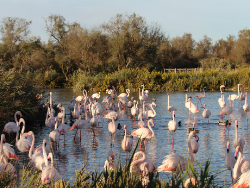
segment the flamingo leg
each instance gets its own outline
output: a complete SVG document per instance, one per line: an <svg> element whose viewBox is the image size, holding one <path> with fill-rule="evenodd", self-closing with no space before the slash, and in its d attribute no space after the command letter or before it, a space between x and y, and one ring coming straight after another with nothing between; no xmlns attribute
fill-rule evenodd
<svg viewBox="0 0 250 188"><path fill-rule="evenodd" d="M147 149L146 146L146 139L144 139L145 151L145 153Z"/></svg>

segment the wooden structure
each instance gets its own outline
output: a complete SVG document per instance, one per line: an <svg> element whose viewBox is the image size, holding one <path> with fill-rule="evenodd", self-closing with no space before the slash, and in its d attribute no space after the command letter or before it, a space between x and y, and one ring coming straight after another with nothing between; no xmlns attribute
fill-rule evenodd
<svg viewBox="0 0 250 188"><path fill-rule="evenodd" d="M203 68L175 68L173 69L164 69L164 74L167 70L167 72L173 72L177 73L183 71L187 72L188 71L194 71L196 73L198 72L196 71L203 72Z"/></svg>

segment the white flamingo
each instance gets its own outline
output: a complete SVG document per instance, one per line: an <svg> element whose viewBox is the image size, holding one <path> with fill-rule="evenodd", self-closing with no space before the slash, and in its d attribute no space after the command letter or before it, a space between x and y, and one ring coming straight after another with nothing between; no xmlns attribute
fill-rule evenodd
<svg viewBox="0 0 250 188"><path fill-rule="evenodd" d="M104 168L105 172L106 170L110 170L112 171L118 168L118 161L115 156L115 154L112 149L108 152L107 156L107 160L105 161Z"/></svg>
<svg viewBox="0 0 250 188"><path fill-rule="evenodd" d="M193 137L192 141L191 139L191 143L192 151L195 158L195 154L198 152L199 148L199 145L198 140L199 142L199 137L197 136L195 137ZM195 123L193 123L193 130L195 130Z"/></svg>
<svg viewBox="0 0 250 188"><path fill-rule="evenodd" d="M242 149L242 151L245 145L245 141L244 138L240 137L238 137L238 120L235 120L235 138L233 142L234 148L237 148L235 147L240 146Z"/></svg>
<svg viewBox="0 0 250 188"><path fill-rule="evenodd" d="M20 135L20 137L26 137L24 136L28 133L23 132L25 131L25 127L26 125L25 124L25 120L22 118L19 119L19 124L20 126L22 122L23 124L23 125ZM26 138L31 142L32 142L32 138L33 139L31 135Z"/></svg>
<svg viewBox="0 0 250 188"><path fill-rule="evenodd" d="M12 159L19 160L19 157L15 154L15 150L13 149L11 144L7 143L2 143L3 151L3 156L8 159ZM5 138L5 135L3 134L2 133L1 138L4 142Z"/></svg>
<svg viewBox="0 0 250 188"><path fill-rule="evenodd" d="M97 93L92 94L91 98L92 96L93 100L94 98L99 99L100 98L100 94L101 92Z"/></svg>
<svg viewBox="0 0 250 188"><path fill-rule="evenodd" d="M18 125L17 115L19 115L21 119L22 115L23 114L19 111L16 111L15 116L14 114L14 118L15 122L9 122L5 124L3 131L7 133L8 133L9 137L9 143L10 141L10 134L13 133L17 133L20 129L20 127Z"/></svg>
<svg viewBox="0 0 250 188"><path fill-rule="evenodd" d="M114 146L114 141L115 133L117 130L118 125L117 124L114 120L115 118L115 116L113 116L112 120L108 125L108 129L110 133L111 131L111 143L112 141L112 135L113 137L113 144Z"/></svg>
<svg viewBox="0 0 250 188"><path fill-rule="evenodd" d="M204 110L202 114L203 117L207 119L207 124L209 124L209 120L208 120L211 115L211 111L208 109L206 109L206 105L204 103Z"/></svg>
<svg viewBox="0 0 250 188"><path fill-rule="evenodd" d="M203 91L204 93L199 94L194 97L194 98L198 98L199 100L197 104L198 107L198 105L199 101L202 106L201 99L205 97L205 88L207 88L206 85L203 89Z"/></svg>
<svg viewBox="0 0 250 188"><path fill-rule="evenodd" d="M128 137L127 136L127 127L128 126L124 125L124 130L125 132L124 137L121 143L122 150L123 149L125 152L125 154L128 150L129 154L130 154L131 151L133 146L133 142L132 138Z"/></svg>
<svg viewBox="0 0 250 188"><path fill-rule="evenodd" d="M233 107L237 110L234 106L234 102L236 100L240 100L238 101L242 100L240 98L240 85L241 85L243 84L238 84L238 95L234 94L232 94L230 100L232 100L233 102L232 107ZM228 99L229 99L229 98L228 97Z"/></svg>
<svg viewBox="0 0 250 188"><path fill-rule="evenodd" d="M236 148L235 155L236 158L239 152L239 155L235 164L233 171L233 178L237 181L240 176L240 175L246 172L250 169L250 158L248 157L243 156L243 149L239 146L237 146Z"/></svg>
<svg viewBox="0 0 250 188"><path fill-rule="evenodd" d="M74 123L70 129L71 132L73 129L76 129L76 134L75 132L74 141L78 130L80 130L80 142L81 140L81 129L84 129L88 122L87 110L85 110L85 120L81 119L81 116L78 117L80 118L76 121Z"/></svg>
<svg viewBox="0 0 250 188"><path fill-rule="evenodd" d="M226 121L226 114L228 117L228 125L229 123L229 115L233 113L233 109L231 105L231 95L229 95L228 99L230 102L230 106L226 106L221 110L220 114L224 114L225 116L225 123ZM224 128L225 130L225 125Z"/></svg>
<svg viewBox="0 0 250 188"><path fill-rule="evenodd" d="M246 113L247 117L247 123L248 121L248 116L250 109L250 107L247 103L247 91L245 94L245 104L243 105L243 109Z"/></svg>
<svg viewBox="0 0 250 188"><path fill-rule="evenodd" d="M49 166L48 161L47 154L45 150L44 151L43 156L44 158L45 166L42 171L41 176L41 178L42 184L46 183L52 180L57 181L55 180L59 179L59 174L55 167L54 168L53 161L53 154L51 153L50 152L48 156L51 160L51 164Z"/></svg>
<svg viewBox="0 0 250 188"><path fill-rule="evenodd" d="M56 119L55 128L55 129L50 132L49 135L50 140L54 143L55 141L58 145L58 149L59 147L59 143L60 135L59 131L57 127L58 127L58 119Z"/></svg>
<svg viewBox="0 0 250 188"><path fill-rule="evenodd" d="M48 108L45 121L45 126L49 127L52 131L55 127L55 121L56 119L50 111L49 108ZM50 116L50 117L47 116L51 115Z"/></svg>
<svg viewBox="0 0 250 188"><path fill-rule="evenodd" d="M231 174L232 182L233 180L232 171L236 162L236 160L234 156L234 152L231 152L230 147L230 143L228 140L227 145L227 154L225 160L225 164L228 170L230 170Z"/></svg>
<svg viewBox="0 0 250 188"><path fill-rule="evenodd" d="M172 113L175 111L177 111L176 107L172 106L169 105L170 100L169 97L169 92L168 94L168 110L171 114L171 117L173 117Z"/></svg>
<svg viewBox="0 0 250 188"><path fill-rule="evenodd" d="M129 101L127 102L127 106L128 108L132 108L134 103L134 97L131 97L131 101Z"/></svg>
<svg viewBox="0 0 250 188"><path fill-rule="evenodd" d="M126 93L122 93L117 96L119 97L129 97L130 91L130 89L126 89Z"/></svg>
<svg viewBox="0 0 250 188"><path fill-rule="evenodd" d="M94 127L97 127L99 124L98 120L96 116L96 108L93 107L95 106L93 103L91 108L92 114L92 118L90 120L90 125L92 126L93 130L93 134L95 137Z"/></svg>
<svg viewBox="0 0 250 188"><path fill-rule="evenodd" d="M148 138L149 139L155 136L154 132L150 125L150 123L154 126L153 118L152 120L151 118L148 122L148 128L140 128L136 130L134 130L131 134L131 135L136 136L142 139ZM146 152L146 140L144 140L145 150ZM141 147L141 142L140 144L140 149Z"/></svg>
<svg viewBox="0 0 250 188"><path fill-rule="evenodd" d="M250 170L246 171L245 173L241 174L241 175L238 180L237 183L232 186L232 188L246 188L250 187Z"/></svg>
<svg viewBox="0 0 250 188"><path fill-rule="evenodd" d="M172 143L172 147L173 149L174 139L174 135L173 131L174 133L177 129L177 122L175 120L175 111L173 111L172 116L172 120L169 121L168 126L169 131L171 131Z"/></svg>

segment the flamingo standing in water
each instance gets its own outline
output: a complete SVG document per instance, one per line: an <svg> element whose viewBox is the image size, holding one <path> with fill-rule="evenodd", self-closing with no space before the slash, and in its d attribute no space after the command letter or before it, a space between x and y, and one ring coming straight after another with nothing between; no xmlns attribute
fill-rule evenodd
<svg viewBox="0 0 250 188"><path fill-rule="evenodd" d="M233 109L231 105L231 96L230 94L228 98L230 102L230 106L226 106L221 110L220 114L224 114L225 116L225 123L226 121L226 115L228 115L228 126L229 124L229 115L233 113ZM224 128L225 130L225 125Z"/></svg>
<svg viewBox="0 0 250 188"><path fill-rule="evenodd" d="M16 111L15 116L14 114L14 118L15 122L9 122L5 124L3 131L7 133L8 133L9 137L9 143L10 141L10 134L17 133L20 129L19 125L18 127L17 115L19 115L21 119L22 115L23 114L19 111Z"/></svg>
<svg viewBox="0 0 250 188"><path fill-rule="evenodd" d="M133 142L132 138L127 137L127 127L128 126L124 125L124 130L125 132L124 137L121 143L121 146L124 151L125 151L125 155L128 150L129 154L130 154L131 151L133 146Z"/></svg>
<svg viewBox="0 0 250 188"><path fill-rule="evenodd" d="M148 122L148 128L140 128L132 132L131 135L136 136L140 138L141 136L141 139L147 138L149 139L153 137L155 136L153 135L155 135L153 130L150 125L151 122L154 127L154 124L153 119L150 119ZM144 140L145 150L146 152L146 140ZM141 142L140 144L140 149L141 147Z"/></svg>
<svg viewBox="0 0 250 188"><path fill-rule="evenodd" d="M192 103L191 101L191 97L189 97L188 102L189 106L190 104L189 108L190 112L194 114L194 120L197 121L197 118L196 113L199 113L200 112L197 107L197 106Z"/></svg>
<svg viewBox="0 0 250 188"><path fill-rule="evenodd" d="M218 100L218 101L220 108L220 113L222 108L223 109L226 105L226 104L224 100L224 92L222 90L223 86L224 87L226 86L222 85L220 87L221 96ZM223 114L222 117L223 119ZM221 117L221 114L220 115Z"/></svg>
<svg viewBox="0 0 250 188"><path fill-rule="evenodd" d="M244 138L240 137L238 137L238 120L235 120L235 138L233 142L234 148L237 148L235 147L240 146L242 149L242 151L245 145L245 141Z"/></svg>
<svg viewBox="0 0 250 188"><path fill-rule="evenodd" d="M240 175L248 171L249 169L250 171L250 158L248 157L243 156L243 149L239 146L236 147L235 155L235 159L237 156L239 152L239 155L235 164L233 171L233 178L237 181L240 176Z"/></svg>
<svg viewBox="0 0 250 188"><path fill-rule="evenodd" d="M114 141L115 133L117 130L118 125L117 124L114 120L115 119L115 115L114 117L113 115L112 120L108 125L108 129L110 133L111 131L111 143L112 141L112 134L113 136L113 147L114 145Z"/></svg>
<svg viewBox="0 0 250 188"><path fill-rule="evenodd" d="M137 104L138 104L136 100L133 101L134 105L131 109L131 114L133 117L134 122L135 120L135 116L137 115L138 111Z"/></svg>
<svg viewBox="0 0 250 188"><path fill-rule="evenodd" d="M177 122L175 120L175 111L173 111L172 115L172 119L173 120L169 121L168 126L169 131L171 131L172 143L172 147L173 149L174 139L174 135L173 131L174 133L177 129Z"/></svg>
<svg viewBox="0 0 250 188"><path fill-rule="evenodd" d="M248 116L250 109L250 107L247 103L247 91L245 94L245 104L243 105L243 109L246 113L247 117L247 123L248 121Z"/></svg>
<svg viewBox="0 0 250 188"><path fill-rule="evenodd" d="M167 155L160 166L157 168L157 172L174 172L178 174L181 170L185 170L185 169L187 165L187 160L182 156L176 153L172 153L168 155ZM195 129L194 131L189 132L188 143L188 150L191 162L192 164L194 161L194 156L192 151L191 142L191 138L193 137L197 137Z"/></svg>
<svg viewBox="0 0 250 188"><path fill-rule="evenodd" d="M10 176L11 179L16 177L16 171L14 166L10 163L9 164L7 160L4 156L3 145L3 140L5 139L4 136L6 135L2 134L1 136L0 149L0 177L1 179L6 177L6 174Z"/></svg>
<svg viewBox="0 0 250 188"><path fill-rule="evenodd" d="M44 157L45 167L43 169L41 174L41 178L42 184L43 184L52 180L57 180L59 178L59 174L55 167L54 168L53 161L53 154L51 153L50 152L48 156L47 158L47 154L45 150L44 151L43 155ZM48 157L51 159L51 163L49 166L48 161Z"/></svg>
<svg viewBox="0 0 250 188"><path fill-rule="evenodd" d="M197 136L195 137L193 137L192 141L191 139L191 143L192 151L195 158L195 154L198 152L199 148L199 145L198 140L199 142L199 137ZM193 130L195 130L195 123L193 123Z"/></svg>
<svg viewBox="0 0 250 188"><path fill-rule="evenodd" d="M60 135L59 131L57 127L58 127L58 119L56 119L55 128L54 130L49 133L49 136L50 140L54 143L55 141L58 145L58 149L59 147L59 143Z"/></svg>
<svg viewBox="0 0 250 188"><path fill-rule="evenodd" d="M236 100L240 100L238 101L242 100L240 98L240 85L241 85L243 84L238 84L238 95L234 94L232 94L230 100L232 100L233 102L232 107L233 107L237 110L234 106L234 102ZM229 99L229 98L228 97L228 99Z"/></svg>
<svg viewBox="0 0 250 188"><path fill-rule="evenodd" d="M78 130L80 130L80 142L81 140L81 129L84 129L88 122L87 110L85 110L85 120L82 120L80 115L79 118L76 122L75 120L75 122L70 129L71 132L73 129L76 129L76 134L75 132L74 141Z"/></svg>
<svg viewBox="0 0 250 188"><path fill-rule="evenodd" d="M60 135L60 136L63 135L64 137L64 144L65 142L65 136L69 130L69 128L67 124L65 124L65 109L66 108L62 107L63 114L62 121L59 125L58 128L57 128Z"/></svg>
<svg viewBox="0 0 250 188"><path fill-rule="evenodd" d="M19 160L19 157L15 154L15 150L13 149L11 144L7 143L2 143L3 151L3 156L8 159L12 159ZM1 138L4 142L5 138L5 135L3 134L2 133Z"/></svg>
<svg viewBox="0 0 250 188"><path fill-rule="evenodd" d="M143 173L145 169L144 168L147 163L147 168L148 172L153 172L157 169L156 168L153 162L147 158L146 159L146 155L143 151L139 151L134 154L133 160L130 166L130 172L137 171L135 172L139 175L143 175L141 174ZM141 154L142 156L142 158L138 159L138 158Z"/></svg>
<svg viewBox="0 0 250 188"><path fill-rule="evenodd" d="M208 119L211 115L211 111L208 109L206 109L206 105L204 103L204 110L202 114L203 117L207 119L207 124L209 124L209 120Z"/></svg>
<svg viewBox="0 0 250 188"><path fill-rule="evenodd" d="M198 98L199 100L197 104L198 107L198 105L199 101L202 107L201 99L205 97L205 88L207 88L206 85L203 89L203 91L204 93L199 94L194 97L194 98Z"/></svg>
<svg viewBox="0 0 250 188"><path fill-rule="evenodd" d="M232 186L232 188L246 188L250 187L250 170L246 171L245 173L241 174L241 175L238 180L237 183Z"/></svg>
<svg viewBox="0 0 250 188"><path fill-rule="evenodd" d="M170 102L169 96L169 92L168 95L168 110L171 114L172 119L173 117L172 113L175 111L177 111L177 109L173 106L169 106L169 100Z"/></svg>
<svg viewBox="0 0 250 188"><path fill-rule="evenodd" d="M232 182L233 184L233 180L232 171L236 162L236 160L234 156L234 152L231 152L230 149L230 143L228 140L227 145L227 154L225 160L225 164L227 167L227 169L231 171L231 174Z"/></svg>
<svg viewBox="0 0 250 188"><path fill-rule="evenodd" d="M19 124L20 126L22 122L23 124L23 125L20 135L20 137L26 137L24 136L28 133L23 132L25 131L25 127L26 125L25 124L25 120L22 118L19 119ZM31 135L26 138L31 142L32 142L32 138L33 139Z"/></svg>
<svg viewBox="0 0 250 188"><path fill-rule="evenodd" d="M112 149L108 152L107 159L105 162L104 167L105 172L106 170L110 170L112 171L118 168L118 162L116 158L115 159L115 154Z"/></svg>

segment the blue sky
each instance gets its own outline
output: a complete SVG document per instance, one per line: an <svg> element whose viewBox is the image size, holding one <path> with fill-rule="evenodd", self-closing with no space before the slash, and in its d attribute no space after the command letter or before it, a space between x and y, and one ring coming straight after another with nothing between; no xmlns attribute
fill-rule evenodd
<svg viewBox="0 0 250 188"><path fill-rule="evenodd" d="M32 36L40 36L43 41L47 42L48 36L45 30L45 23L44 18L47 18L51 14L59 14L65 18L67 22L71 23L76 21L82 26L90 29L101 24L106 23L117 14L131 14L135 13L144 18L147 24L154 22L161 26L161 30L166 34L164 35L173 38L178 36L180 37L185 33L191 33L194 40L198 42L201 39L206 35L211 38L213 42L220 39L226 39L230 35L237 37L240 30L249 28L250 20L250 11L248 10L250 6L250 1L244 0L206 0L147 0L69 0L0 0L0 22L5 17L17 17L32 21L30 28Z"/></svg>

